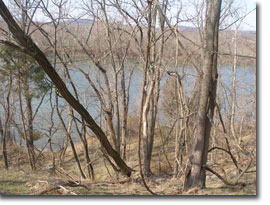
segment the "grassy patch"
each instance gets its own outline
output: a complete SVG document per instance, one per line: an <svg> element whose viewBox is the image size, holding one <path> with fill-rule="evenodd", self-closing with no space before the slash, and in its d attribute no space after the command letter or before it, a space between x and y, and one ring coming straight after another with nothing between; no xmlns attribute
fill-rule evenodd
<svg viewBox="0 0 270 205"><path fill-rule="evenodd" d="M31 191L28 185L27 184L27 178L18 172L18 170L11 170L5 171L7 170L2 170L0 173L0 192L1 194L10 195L26 195L31 194Z"/></svg>

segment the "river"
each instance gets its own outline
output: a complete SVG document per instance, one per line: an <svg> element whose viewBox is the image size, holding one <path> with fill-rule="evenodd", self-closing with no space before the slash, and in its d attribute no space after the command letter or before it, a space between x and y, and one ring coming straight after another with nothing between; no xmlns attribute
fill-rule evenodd
<svg viewBox="0 0 270 205"><path fill-rule="evenodd" d="M241 105L246 103L247 107L247 111L252 108L252 99L254 102L254 97L256 90L256 68L245 66L239 66L236 73L237 79L237 88L236 93L239 103L238 107L242 108ZM77 90L79 93L81 103L86 107L89 112L98 123L100 122L100 105L91 87L83 74L71 67L70 72L72 79L76 85ZM126 79L133 67L134 69L131 81L130 94L129 115L138 114L143 72L140 68L141 67L137 62L132 62L126 70ZM35 129L40 130L45 133L47 132L51 124L50 119L51 110L48 96L47 95L35 121ZM221 87L218 94L229 97L228 93L231 86L231 76L232 72L230 66L221 66L218 68L219 76L219 86ZM94 65L86 61L76 62L76 64L85 71L89 72L89 76L94 80L96 85L99 86L99 82L102 87L103 78ZM55 131L52 140L54 149L57 149L62 146L64 139L63 131L56 115L56 112L54 111L53 119L55 120L55 128L52 130ZM189 93L195 81L195 70L188 66L185 70L186 76L183 83ZM35 141L35 146L38 148L43 148L49 139L45 136L40 139ZM162 74L161 83L161 90L169 79L165 70ZM79 138L74 128L72 131L72 136L75 142L79 142ZM59 98L60 111L67 105L63 99ZM69 118L67 112L67 108L63 113L63 117L67 125ZM110 71L108 72L109 80L113 81L113 77ZM73 93L71 85L67 83L69 90ZM35 100L34 107L37 107L38 100ZM163 100L162 91L161 91L160 102ZM183 68L179 67L179 73L182 73ZM225 106L226 108L228 105L226 100L224 100ZM59 73L61 73L61 67L59 67Z"/></svg>

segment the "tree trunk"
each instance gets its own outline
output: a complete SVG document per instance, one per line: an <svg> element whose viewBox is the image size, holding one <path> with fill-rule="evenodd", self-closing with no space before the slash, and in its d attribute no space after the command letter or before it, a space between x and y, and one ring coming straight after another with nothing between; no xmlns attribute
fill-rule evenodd
<svg viewBox="0 0 270 205"><path fill-rule="evenodd" d="M192 150L190 158L190 169L188 169L186 174L185 189L188 189L194 187L202 187L201 182L206 180L204 179L202 181L202 176L205 178L205 173L204 175L202 169L206 166L207 154L208 152L209 134L211 130L211 123L208 116L208 112L210 106L208 102L213 97L215 98L215 91L212 83L213 81L213 75L214 55L217 51L217 47L213 45L215 45L215 40L218 30L216 28L219 23L220 12L221 4L221 0L209 0L209 7L206 18L205 39L205 52L203 66L203 77L201 85L199 106L197 115L193 142L192 146Z"/></svg>
<svg viewBox="0 0 270 205"><path fill-rule="evenodd" d="M213 55L212 73L212 77L211 81L212 89L210 93L209 100L209 119L207 122L206 132L205 148L206 149L207 147L207 151L204 152L203 159L203 165L205 165L207 161L208 152L209 142L211 131L211 124L213 121L215 109L216 102L217 84L218 76L217 69L218 47L219 31L218 33L219 27L219 21L217 21L215 28L214 41L214 45L213 49L215 53ZM206 167L204 166L202 167L201 180L201 187L204 188L205 188L206 173Z"/></svg>
<svg viewBox="0 0 270 205"><path fill-rule="evenodd" d="M238 142L237 137L235 131L235 119L236 101L236 75L237 57L237 26L235 26L234 39L234 51L233 55L234 55L233 61L232 72L232 79L231 96L231 118L230 127L231 133L236 143Z"/></svg>
<svg viewBox="0 0 270 205"><path fill-rule="evenodd" d="M82 127L80 132L78 125L78 124L75 118L74 113L71 107L69 106L70 117L71 116L72 116L70 119L70 125L67 130L67 133L70 133L71 129L71 123L74 119L74 123L78 134L80 138L84 148L84 151L86 163L88 173L88 177L93 179L91 180L94 180L95 179L93 166L92 167L91 161L89 156L87 139L86 138L86 128L84 120L82 120ZM68 68L66 65L66 63L61 59L62 64L64 65L67 76L71 84L75 94L75 96L78 102L80 102L79 99L78 92L72 79Z"/></svg>
<svg viewBox="0 0 270 205"><path fill-rule="evenodd" d="M21 117L22 124L23 130L23 137L26 145L28 156L30 166L32 170L34 170L36 169L35 164L35 153L33 147L30 142L28 133L26 129L25 122L25 117L23 109L23 103L21 89L21 79L19 75L18 84L18 90L19 102ZM20 74L20 71L19 72Z"/></svg>
<svg viewBox="0 0 270 205"><path fill-rule="evenodd" d="M8 169L8 160L6 144L7 140L7 135L11 140L10 131L10 117L11 119L10 112L10 97L12 85L13 79L12 72L10 69L9 74L9 86L8 91L6 99L7 103L5 125L4 130L3 128L1 120L1 117L0 120L0 133L2 136L2 150L4 162L4 166L7 171Z"/></svg>
<svg viewBox="0 0 270 205"><path fill-rule="evenodd" d="M28 96L26 96L26 102L27 118L28 127L27 131L28 135L29 143L31 147L34 147L34 142L33 125L33 119L32 102L32 98ZM30 95L28 90L26 95Z"/></svg>
<svg viewBox="0 0 270 205"><path fill-rule="evenodd" d="M150 72L150 68L151 38L151 34L152 12L152 1L148 1L147 26L147 40L146 51L145 62L143 72L142 94L141 99L140 113L139 126L138 139L139 137L138 153L140 168L141 175L142 175L141 162L140 146L141 142L141 138L142 138L143 150L143 172L147 175L151 174L150 173L150 164L148 154L148 118L147 120L149 110L150 96L152 95L154 87L154 82L153 75L149 86L148 93L147 90L147 73Z"/></svg>
<svg viewBox="0 0 270 205"><path fill-rule="evenodd" d="M88 143L86 137L86 126L84 125L83 124L82 133L83 144L84 148L85 158L87 165L88 172L88 176L91 177L92 180L95 180L94 168L93 168L89 155L88 147Z"/></svg>
<svg viewBox="0 0 270 205"><path fill-rule="evenodd" d="M179 154L180 156L180 136L181 132L180 127L181 129L182 119L179 123L180 113L180 101L178 93L179 93L178 90L179 88L178 81L179 80L175 79L175 87L176 105L176 115L177 119L175 131L175 143L174 160L174 174L173 174L176 179L177 176L179 171L180 161ZM177 54L176 57L178 56Z"/></svg>
<svg viewBox="0 0 270 205"><path fill-rule="evenodd" d="M80 173L82 177L83 178L85 179L86 177L81 167L80 161L77 154L75 146L70 134L67 129L63 119L59 110L58 101L58 97L56 91L55 92L55 104L58 117L61 123L64 130L65 134L68 138L71 146L74 157L78 167ZM69 106L69 110L70 118L73 118L71 113L71 109Z"/></svg>
<svg viewBox="0 0 270 205"><path fill-rule="evenodd" d="M128 108L126 92L125 81L125 74L124 67L121 72L121 96L122 102L121 109L122 114L121 119L121 155L124 161L125 159L126 161L126 145L127 127L127 122Z"/></svg>
<svg viewBox="0 0 270 205"><path fill-rule="evenodd" d="M113 88L115 96L115 107L114 105L116 116L116 129L114 130L112 122L108 122L110 123L109 125L111 132L112 136L114 139L114 145L116 150L120 155L120 118L118 92L118 73L116 70L116 66L114 54L113 50L111 32L109 22L106 10L106 5L105 0L104 0L99 4L101 5L104 16L105 23L106 39L108 44L110 56L111 63L113 70L114 74L113 72L114 83ZM112 104L114 102L108 102ZM109 86L110 85L106 86L109 87ZM113 100L111 99L110 99L111 101ZM113 117L112 115L111 118Z"/></svg>
<svg viewBox="0 0 270 205"><path fill-rule="evenodd" d="M2 140L2 152L3 156L4 164L5 169L8 170L8 161L7 157L6 144L6 134L4 130L3 129L1 118L0 116L0 132Z"/></svg>
<svg viewBox="0 0 270 205"><path fill-rule="evenodd" d="M72 126L73 118L70 117L70 118L67 129L68 136L66 133L65 136L65 141L62 149L60 155L60 164L63 164L65 160L65 155L69 142L68 134L69 135L70 135Z"/></svg>

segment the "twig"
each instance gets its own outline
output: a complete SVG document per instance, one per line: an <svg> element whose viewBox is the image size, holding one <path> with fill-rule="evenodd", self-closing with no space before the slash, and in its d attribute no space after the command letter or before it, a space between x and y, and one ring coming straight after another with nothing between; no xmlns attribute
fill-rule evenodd
<svg viewBox="0 0 270 205"><path fill-rule="evenodd" d="M57 183L52 183L48 181L42 180L36 180L40 183L44 183L48 185L55 186L52 188L50 188L43 191L38 194L38 195L42 195L49 192L60 189L63 189L67 195L69 193L73 195L77 195L76 193L69 189L64 186L69 186L74 187L81 186L85 188L87 187L76 182L70 181L60 184L59 183L55 184Z"/></svg>
<svg viewBox="0 0 270 205"><path fill-rule="evenodd" d="M111 175L109 170L106 164L106 159L104 157L104 165L107 171L111 178L112 178L112 175Z"/></svg>
<svg viewBox="0 0 270 205"><path fill-rule="evenodd" d="M73 195L78 195L76 193L68 189L61 185L57 185L67 193L69 193Z"/></svg>
<svg viewBox="0 0 270 205"><path fill-rule="evenodd" d="M56 170L57 171L61 174L63 174L70 178L71 180L76 181L74 178L61 167L61 171L57 168L55 168Z"/></svg>
<svg viewBox="0 0 270 205"><path fill-rule="evenodd" d="M225 136L225 139L228 150L225 152L229 153L229 154L231 157L233 161L239 172L241 172L241 170L238 166L238 164L236 160L233 156L231 152L230 146L229 143L227 136ZM226 131L224 123L222 117L220 110L220 108L217 102L215 102L215 106L216 105L219 116L219 118L223 128L223 131L226 135L227 133L227 131Z"/></svg>
<svg viewBox="0 0 270 205"><path fill-rule="evenodd" d="M225 152L229 154L233 162L237 169L238 170L240 170L240 168L239 168L236 160L232 154L230 150L229 151L223 148L219 147L213 147L209 150L207 151L210 152L216 149L218 149Z"/></svg>
<svg viewBox="0 0 270 205"><path fill-rule="evenodd" d="M47 189L37 194L39 195L43 195L49 192L54 191L60 189L60 187L52 187L54 188Z"/></svg>
<svg viewBox="0 0 270 205"><path fill-rule="evenodd" d="M230 183L215 171L209 167L206 166L206 168L205 166L206 170L212 173L218 177L225 185L229 186L233 186L235 184Z"/></svg>
<svg viewBox="0 0 270 205"><path fill-rule="evenodd" d="M244 173L246 173L252 162L252 157L247 165L234 181L235 182L231 183L229 182L215 171L209 167L206 166L206 170L212 173L218 177L224 184L230 188L235 188L235 186L245 186L245 183L240 182L242 183L240 183L238 182L241 177L242 177Z"/></svg>
<svg viewBox="0 0 270 205"><path fill-rule="evenodd" d="M235 181L234 184L237 184L239 180L243 175L245 172L246 174L246 172L249 168L252 162L252 157L249 162L245 168L243 170L238 176Z"/></svg>
<svg viewBox="0 0 270 205"><path fill-rule="evenodd" d="M98 157L92 160L84 166L83 170L84 170L90 165L99 159L101 158Z"/></svg>

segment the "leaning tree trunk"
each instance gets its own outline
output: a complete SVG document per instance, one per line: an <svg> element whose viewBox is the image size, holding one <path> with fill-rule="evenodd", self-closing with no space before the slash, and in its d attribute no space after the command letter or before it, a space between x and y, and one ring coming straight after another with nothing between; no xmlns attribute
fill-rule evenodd
<svg viewBox="0 0 270 205"><path fill-rule="evenodd" d="M209 0L209 5L206 20L205 37L204 41L205 45L205 50L203 66L203 78L201 84L199 104L197 116L196 121L196 128L194 133L194 137L192 146L192 150L190 158L190 166L186 173L185 190L194 187L202 187L201 181L205 181L204 168L206 165L209 139L210 135L211 125L208 115L210 105L208 100L215 102L215 93L212 92L216 92L213 82L213 65L215 65L214 60L214 56L217 52L217 46L215 46L215 39L218 34L218 29L215 29L219 23L221 3L221 0ZM202 180L203 175L204 179Z"/></svg>
<svg viewBox="0 0 270 205"><path fill-rule="evenodd" d="M108 154L108 155L112 157L114 161L123 173L128 176L131 176L132 169L126 165L126 164L121 158L118 152L113 149L107 138L105 134L102 130L96 123L92 117L88 112L74 97L67 88L65 84L53 67L45 55L37 46L32 40L32 39L23 32L14 19L11 14L2 0L0 0L0 14L5 22L7 23L9 29L13 36L19 44L21 46L18 46L10 42L1 40L0 41L1 42L18 50L28 54L34 58L49 77L52 81L55 86L63 97L82 117L85 121L88 127L93 131Z"/></svg>

